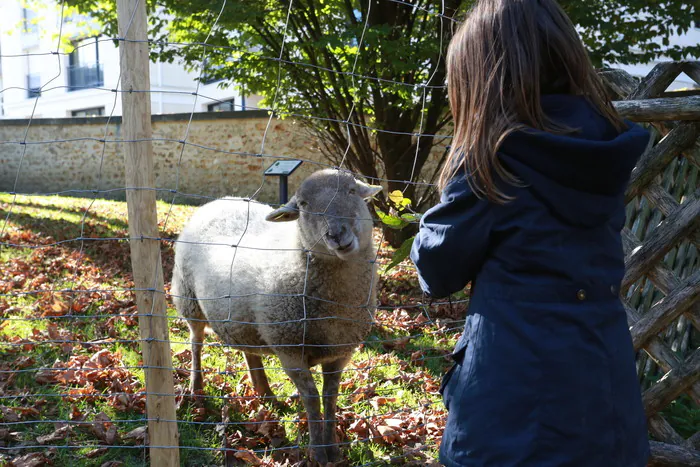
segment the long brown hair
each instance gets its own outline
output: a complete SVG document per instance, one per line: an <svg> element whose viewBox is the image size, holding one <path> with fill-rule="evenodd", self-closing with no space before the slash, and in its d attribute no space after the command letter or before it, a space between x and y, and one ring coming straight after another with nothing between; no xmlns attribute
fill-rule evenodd
<svg viewBox="0 0 700 467"><path fill-rule="evenodd" d="M573 130L556 124L543 113L539 97L545 93L582 95L619 131L625 128L625 124L610 102L603 84L594 69L572 23L555 0L478 0L455 34L449 46L446 62L449 99L454 122L454 135L450 152L441 173L438 185L441 189L462 170L466 170L471 187L477 195L497 203L504 203L510 199L498 187L496 181L500 179L512 184L518 184L517 178L508 172L498 160L497 151L504 139L512 132L529 127L553 133L565 133Z"/></svg>

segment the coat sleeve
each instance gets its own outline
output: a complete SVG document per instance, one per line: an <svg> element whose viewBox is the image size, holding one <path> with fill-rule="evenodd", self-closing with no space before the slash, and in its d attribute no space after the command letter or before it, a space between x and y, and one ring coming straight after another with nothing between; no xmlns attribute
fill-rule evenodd
<svg viewBox="0 0 700 467"><path fill-rule="evenodd" d="M416 267L421 287L425 293L434 298L442 298L462 290L476 275L480 269L486 256L492 224L493 208L487 200L478 198L472 191L463 177L450 182L443 191L440 203L427 211L420 221L420 229L414 240L411 252L411 258Z"/></svg>

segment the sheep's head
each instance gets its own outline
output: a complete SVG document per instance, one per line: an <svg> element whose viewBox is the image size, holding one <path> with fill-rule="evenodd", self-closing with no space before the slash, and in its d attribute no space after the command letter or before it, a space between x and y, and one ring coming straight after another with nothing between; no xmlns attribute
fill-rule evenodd
<svg viewBox="0 0 700 467"><path fill-rule="evenodd" d="M331 253L342 259L346 259L371 246L372 238L372 221L366 201L382 190L381 186L369 185L356 179L352 175L331 169L316 172L304 180L290 201L268 215L265 220L276 222L290 221L299 219L299 227L302 244L306 248L313 251Z"/></svg>

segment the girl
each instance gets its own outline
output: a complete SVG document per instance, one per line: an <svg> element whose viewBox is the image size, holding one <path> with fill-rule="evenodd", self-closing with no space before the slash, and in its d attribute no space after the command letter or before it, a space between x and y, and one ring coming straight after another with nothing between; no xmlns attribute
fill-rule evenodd
<svg viewBox="0 0 700 467"><path fill-rule="evenodd" d="M480 0L454 36L447 55L449 97L455 125L453 144L441 177L442 201L425 214L411 252L424 292L435 298L446 297L473 281L470 309L465 329L453 352L455 364L444 378L441 391L448 414L439 457L446 466L645 467L649 453L646 424L635 368L635 354L618 290L625 268L620 233L624 223L624 193L632 168L648 144L650 135L643 128L621 119L610 102L569 19L554 0Z"/></svg>

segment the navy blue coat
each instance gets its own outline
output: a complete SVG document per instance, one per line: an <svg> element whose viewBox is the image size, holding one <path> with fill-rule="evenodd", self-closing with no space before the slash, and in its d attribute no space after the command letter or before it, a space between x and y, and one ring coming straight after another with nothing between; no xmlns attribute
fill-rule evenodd
<svg viewBox="0 0 700 467"><path fill-rule="evenodd" d="M563 137L531 129L511 134L504 142L499 153L500 161L526 185L506 189L516 200L500 206L476 197L463 177L454 179L443 191L440 203L425 213L411 253L423 290L432 297L446 297L472 283L472 294L465 329L452 354L456 365L444 376L441 391L448 415L439 458L446 466L495 467L524 466L551 467L645 467L649 454L646 422L635 367L633 345L618 290L625 270L620 233L625 220L624 193L633 167L650 140L647 130L628 121L629 128L620 134L581 97L549 94L542 99L544 111L553 119L580 131Z"/></svg>

